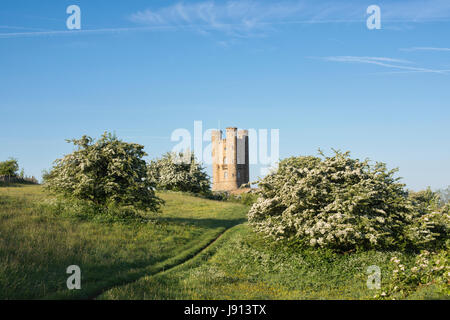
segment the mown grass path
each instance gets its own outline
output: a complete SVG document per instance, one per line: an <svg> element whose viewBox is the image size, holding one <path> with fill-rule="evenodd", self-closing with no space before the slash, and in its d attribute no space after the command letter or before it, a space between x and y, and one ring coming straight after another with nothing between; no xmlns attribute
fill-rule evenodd
<svg viewBox="0 0 450 320"><path fill-rule="evenodd" d="M160 264L154 266L145 272L145 275L133 280L127 278L124 283L115 285L110 288L106 286L103 288L106 289L101 292L90 297L92 299L110 297L110 294L116 290L122 291L126 287L132 285L137 281L145 280L149 277L155 277L161 274L175 270L179 267L194 263L199 259L204 256L211 253L211 249L217 241L218 242L224 234L235 227L230 227L232 228L225 229L213 239L209 239L207 243L202 244L192 247L179 255ZM128 296L128 300L132 297Z"/></svg>
<svg viewBox="0 0 450 320"><path fill-rule="evenodd" d="M173 257L156 264L141 269L135 272L132 271L125 276L120 278L109 279L105 280L100 283L97 283L96 287L89 291L86 295L87 299L95 299L103 293L115 287L131 284L145 276L151 275L152 276L171 269L172 268L180 265L196 256L217 240L226 230L226 228L218 233L214 232L210 234L206 234L202 240L186 249L186 250ZM52 299L55 298L57 299L64 298L65 295L55 294L44 298Z"/></svg>
<svg viewBox="0 0 450 320"><path fill-rule="evenodd" d="M167 283L163 279L168 275L177 275L178 272L192 269L200 266L205 263L235 234L242 228L242 224L239 224L225 230L208 244L194 255L185 260L173 265L165 270L160 270L160 272L149 274L142 277L136 281L131 282L125 285L114 287L98 296L97 299L103 299L101 300L112 299L162 299L166 298L171 299L175 299L178 297L170 297L160 296L164 294L162 289L169 289L165 291L175 292L181 288L175 283L171 282L169 285L174 284L173 288L169 288ZM149 288L153 286L153 290ZM187 299L192 299L192 296ZM163 280L162 282L158 281Z"/></svg>

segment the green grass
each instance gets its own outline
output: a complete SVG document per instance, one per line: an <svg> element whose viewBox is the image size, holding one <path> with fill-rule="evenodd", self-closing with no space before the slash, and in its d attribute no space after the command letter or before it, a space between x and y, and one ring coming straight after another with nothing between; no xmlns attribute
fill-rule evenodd
<svg viewBox="0 0 450 320"><path fill-rule="evenodd" d="M411 263L415 255L398 252L383 252L371 251L346 254L340 254L322 250L296 251L274 244L268 243L252 232L247 224L241 224L229 230L199 255L183 264L153 276L147 276L131 284L113 288L101 295L99 299L264 299L372 299L376 293L381 293L385 284L390 281L393 266L388 262L393 255L399 257ZM367 266L378 265L382 272L381 290L371 290L367 288ZM415 293L410 298L424 298L428 299L445 298L430 286Z"/></svg>
<svg viewBox="0 0 450 320"><path fill-rule="evenodd" d="M176 193L163 193L157 194L166 201L162 213L156 214L149 223L104 223L74 220L48 212L39 206L46 198L41 186L32 186L17 185L0 188L0 299L71 298L92 298L108 288L135 280L146 274L153 274L189 259L229 227L244 221L247 207L237 204L212 201ZM66 286L67 275L66 268L74 264L80 266L82 274L82 289L69 291Z"/></svg>
<svg viewBox="0 0 450 320"><path fill-rule="evenodd" d="M415 253L367 251L344 254L323 250L302 250L289 248L263 239L252 231L246 223L247 206L223 201L214 201L179 193L170 192L158 193L166 202L162 213L152 215L149 222L101 222L74 218L69 215L57 214L40 206L47 198L40 186L29 186L14 185L0 188L0 299L52 299L56 298L139 299L370 299L383 291L387 284L391 282L393 266L389 261L392 256L399 257L409 268L415 258ZM73 264L80 266L82 274L82 290L68 290L66 286L66 267ZM432 285L419 288L404 298L415 299L449 298L439 293L439 288ZM368 290L366 268L374 264L381 268L381 290Z"/></svg>

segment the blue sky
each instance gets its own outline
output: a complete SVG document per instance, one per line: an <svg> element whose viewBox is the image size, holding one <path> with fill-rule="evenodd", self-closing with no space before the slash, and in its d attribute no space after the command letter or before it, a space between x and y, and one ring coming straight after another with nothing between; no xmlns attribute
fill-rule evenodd
<svg viewBox="0 0 450 320"><path fill-rule="evenodd" d="M27 174L40 177L43 169L50 169L52 161L73 150L64 140L86 134L97 137L104 131L113 131L124 140L142 143L152 159L171 149L178 143L170 140L171 133L179 127L193 131L194 120L203 121L203 129L229 126L280 130L280 157L316 154L318 147L329 153L332 148L351 151L353 156L386 162L390 168L400 167L399 175L410 189L447 187L450 183L449 121L450 117L450 0L318 1L116 1L95 0L75 1L49 1L1 0L0 7L0 160L16 157ZM73 3L81 7L81 31L66 29L67 7ZM374 3L381 8L381 30L368 30L366 8ZM251 178L255 179L260 173L257 165L251 168Z"/></svg>

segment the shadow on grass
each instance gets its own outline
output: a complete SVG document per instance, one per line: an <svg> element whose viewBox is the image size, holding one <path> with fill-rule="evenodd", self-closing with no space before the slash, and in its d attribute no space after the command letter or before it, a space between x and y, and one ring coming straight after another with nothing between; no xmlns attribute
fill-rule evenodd
<svg viewBox="0 0 450 320"><path fill-rule="evenodd" d="M22 188L26 186L38 185L39 184L28 182L23 182L19 183L13 182L8 182L0 181L0 187L11 188Z"/></svg>
<svg viewBox="0 0 450 320"><path fill-rule="evenodd" d="M186 218L164 217L158 217L157 220L161 222L165 222L179 224L195 225L196 226L208 228L215 228L222 227L229 228L242 223L246 222L247 220L246 218L228 219L201 218L198 219L194 218Z"/></svg>
<svg viewBox="0 0 450 320"><path fill-rule="evenodd" d="M25 186L26 185L13 183L4 182L0 182L0 187L11 188L21 188Z"/></svg>

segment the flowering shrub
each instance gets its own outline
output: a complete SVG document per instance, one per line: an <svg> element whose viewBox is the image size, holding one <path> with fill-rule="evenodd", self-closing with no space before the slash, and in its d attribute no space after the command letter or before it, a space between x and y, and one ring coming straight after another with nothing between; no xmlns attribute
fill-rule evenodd
<svg viewBox="0 0 450 320"><path fill-rule="evenodd" d="M157 211L163 202L154 193L154 186L147 178L146 162L141 158L146 155L142 145L124 142L110 134L106 133L96 142L91 137L85 136L78 140L74 139L69 141L79 148L74 152L56 160L54 166L50 172L44 175L44 187L51 192L69 198L90 202L99 207L114 206L128 206L138 209Z"/></svg>
<svg viewBox="0 0 450 320"><path fill-rule="evenodd" d="M442 189L438 191L438 193L440 197L440 201L443 203L448 205L450 202L450 187L449 185L446 189Z"/></svg>
<svg viewBox="0 0 450 320"><path fill-rule="evenodd" d="M418 211L422 214L425 214L429 212L438 210L442 205L442 201L439 192L433 192L429 187L425 190L420 191L416 192L410 191L409 190L408 197L415 206Z"/></svg>
<svg viewBox="0 0 450 320"><path fill-rule="evenodd" d="M152 161L148 165L148 173L151 182L155 183L157 189L188 192L199 193L210 193L210 181L208 176L201 164L197 162L193 153L182 153L178 154L174 153L167 153L162 158Z"/></svg>
<svg viewBox="0 0 450 320"><path fill-rule="evenodd" d="M130 206L118 205L113 203L109 203L105 205L98 205L92 202L84 200L80 200L75 198L57 198L48 198L38 204L38 208L43 212L46 212L52 215L75 219L81 221L92 221L104 223L111 223L115 222L126 223L147 223L151 222L153 217L146 212L135 208L134 206Z"/></svg>
<svg viewBox="0 0 450 320"><path fill-rule="evenodd" d="M450 213L450 203L446 203L444 207L441 209L443 210L441 210L443 214L445 214L449 215Z"/></svg>
<svg viewBox="0 0 450 320"><path fill-rule="evenodd" d="M410 192L408 196L412 203L415 209L414 213L414 217L411 223L405 227L405 235L408 242L412 243L417 247L421 248L434 247L441 245L449 238L449 227L450 223L449 206L448 204L443 204L439 193L431 191L429 187L428 189L417 192Z"/></svg>
<svg viewBox="0 0 450 320"><path fill-rule="evenodd" d="M250 206L254 204L252 203L255 203L257 199L257 195L251 192L246 192L246 193L231 195L228 198L229 201L234 202L240 203L245 205Z"/></svg>
<svg viewBox="0 0 450 320"><path fill-rule="evenodd" d="M447 239L449 239L449 235L450 215L444 211L445 207L441 211L428 213L421 215L415 215L415 216L411 224L405 226L405 237L408 242L414 244L415 247L422 248L436 247L444 244Z"/></svg>
<svg viewBox="0 0 450 320"><path fill-rule="evenodd" d="M413 266L408 268L398 257L392 257L390 261L394 266L391 280L386 290L381 295L375 297L386 297L405 296L416 290L418 286L436 285L443 294L450 295L450 254L448 250L444 250L436 252L430 252L424 249L416 258Z"/></svg>
<svg viewBox="0 0 450 320"><path fill-rule="evenodd" d="M326 247L341 250L349 250L357 247L370 248L382 248L393 247L414 241L418 234L425 233L419 240L425 243L435 240L436 235L431 231L436 231L426 220L441 219L434 215L424 216L429 211L420 212L409 198L403 184L393 177L396 170L388 171L384 163L369 164L368 160L362 161L350 158L349 152L343 153L336 151L333 156L327 157L321 153L322 157L293 157L281 161L277 171L267 176L259 182L259 198L248 213L249 223L258 231L277 240L288 239L295 239L305 246Z"/></svg>

